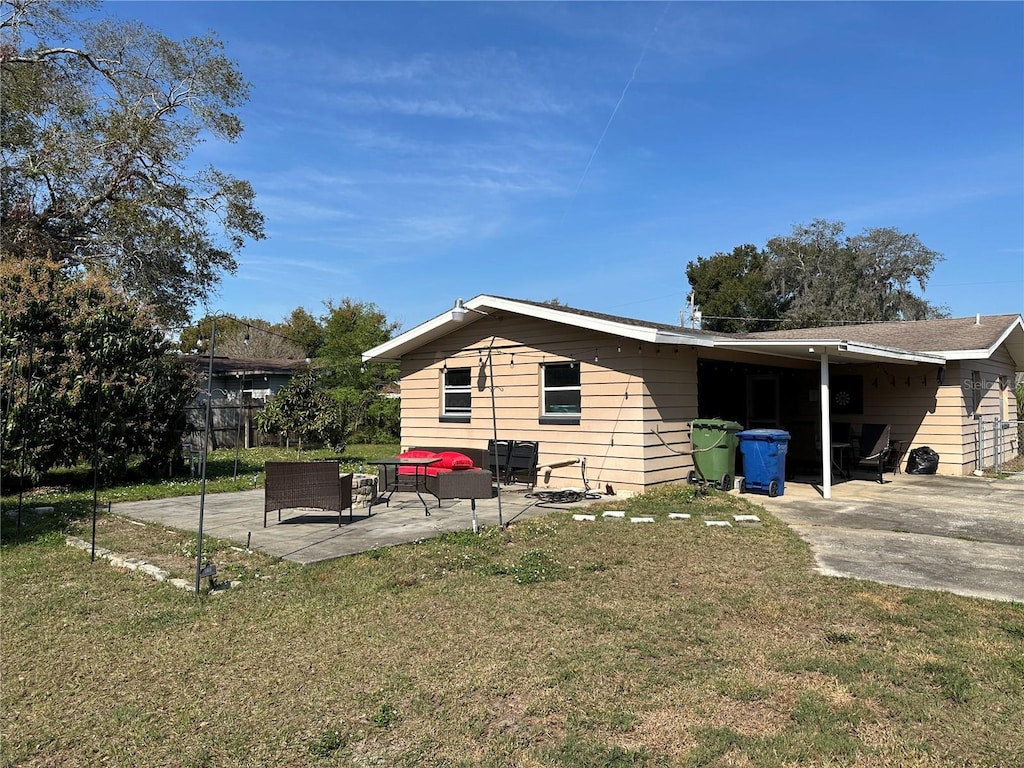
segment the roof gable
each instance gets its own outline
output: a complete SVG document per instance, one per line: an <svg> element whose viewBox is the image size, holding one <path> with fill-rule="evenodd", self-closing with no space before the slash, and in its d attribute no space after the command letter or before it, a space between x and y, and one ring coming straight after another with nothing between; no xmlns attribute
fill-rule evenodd
<svg viewBox="0 0 1024 768"><path fill-rule="evenodd" d="M481 294L462 304L468 311L463 321L456 321L448 310L385 343L363 353L363 360L393 360L481 318L501 312L506 312L635 340L661 344L680 344L711 347L717 334L697 329L688 329L681 326L649 322L568 307Z"/></svg>

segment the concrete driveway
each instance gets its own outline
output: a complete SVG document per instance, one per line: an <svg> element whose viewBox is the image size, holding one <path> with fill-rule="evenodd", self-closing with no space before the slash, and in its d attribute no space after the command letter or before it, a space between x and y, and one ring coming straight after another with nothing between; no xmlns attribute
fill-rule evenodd
<svg viewBox="0 0 1024 768"><path fill-rule="evenodd" d="M745 498L759 503L789 525L811 545L819 572L827 575L857 578L901 586L943 590L967 596L1024 602L1024 475L1001 480L910 475L886 475L884 486L870 480L853 480L833 485L833 498L826 502L812 485L787 482L784 496L772 499L748 493Z"/></svg>

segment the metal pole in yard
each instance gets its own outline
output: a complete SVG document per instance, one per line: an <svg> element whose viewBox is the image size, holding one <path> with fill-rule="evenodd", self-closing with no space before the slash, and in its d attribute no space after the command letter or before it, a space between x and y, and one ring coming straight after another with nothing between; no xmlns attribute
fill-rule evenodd
<svg viewBox="0 0 1024 768"><path fill-rule="evenodd" d="M998 471L998 418L990 422L992 437L992 467L994 471Z"/></svg>
<svg viewBox="0 0 1024 768"><path fill-rule="evenodd" d="M976 420L978 420L976 446L976 461L975 474L980 475L983 473L983 423L981 418L979 415Z"/></svg>
<svg viewBox="0 0 1024 768"><path fill-rule="evenodd" d="M233 480L237 479L239 452L239 444L241 431L242 411L242 401L244 385L244 374L243 374L237 395L238 399L238 406L236 412L236 425L235 448L233 476Z"/></svg>
<svg viewBox="0 0 1024 768"><path fill-rule="evenodd" d="M20 454L19 459L19 486L17 512L17 526L20 530L22 523L22 515L24 487L26 443L27 429L23 428L22 430ZM30 346L29 352L26 381L25 408L26 413L30 413L31 393L33 370L33 350Z"/></svg>
<svg viewBox="0 0 1024 768"><path fill-rule="evenodd" d="M494 442L495 466L498 467L497 456L497 441L498 437L496 413L495 386L494 381L492 348L495 340L493 336L488 351L489 380L492 412L492 421ZM500 470L497 482L497 494L499 525L500 529L504 529L502 509L501 490Z"/></svg>
<svg viewBox="0 0 1024 768"><path fill-rule="evenodd" d="M92 462L93 466L93 494L91 548L91 562L95 562L96 548L96 543L98 492L99 435L100 423L100 417L102 406L103 369L105 342L105 332L100 341L100 358L97 373L97 386L94 421Z"/></svg>
<svg viewBox="0 0 1024 768"><path fill-rule="evenodd" d="M211 418L213 361L216 335L216 316L212 316L211 321L211 333L208 372L208 384L207 399L205 411L204 442L202 449L201 487L198 528L195 585L195 593L198 598L200 592L200 587L202 564L204 511L206 490L207 464L206 460L209 443Z"/></svg>

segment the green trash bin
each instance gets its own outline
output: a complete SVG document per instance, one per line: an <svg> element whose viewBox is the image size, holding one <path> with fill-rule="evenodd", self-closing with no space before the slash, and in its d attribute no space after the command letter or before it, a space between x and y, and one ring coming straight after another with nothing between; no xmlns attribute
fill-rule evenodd
<svg viewBox="0 0 1024 768"><path fill-rule="evenodd" d="M696 419L691 424L691 440L695 469L690 471L687 480L692 484L702 480L721 490L732 490L735 473L735 464L738 441L738 433L744 429L739 423L720 419Z"/></svg>

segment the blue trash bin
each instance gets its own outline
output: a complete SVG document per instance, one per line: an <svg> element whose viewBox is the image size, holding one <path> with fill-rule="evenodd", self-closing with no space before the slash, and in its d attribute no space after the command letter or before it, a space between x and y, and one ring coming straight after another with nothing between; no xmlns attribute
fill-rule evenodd
<svg viewBox="0 0 1024 768"><path fill-rule="evenodd" d="M752 429L739 432L737 436L743 461L744 480L740 487L740 493L750 490L765 491L771 497L784 495L785 462L790 434L784 430L774 429Z"/></svg>

